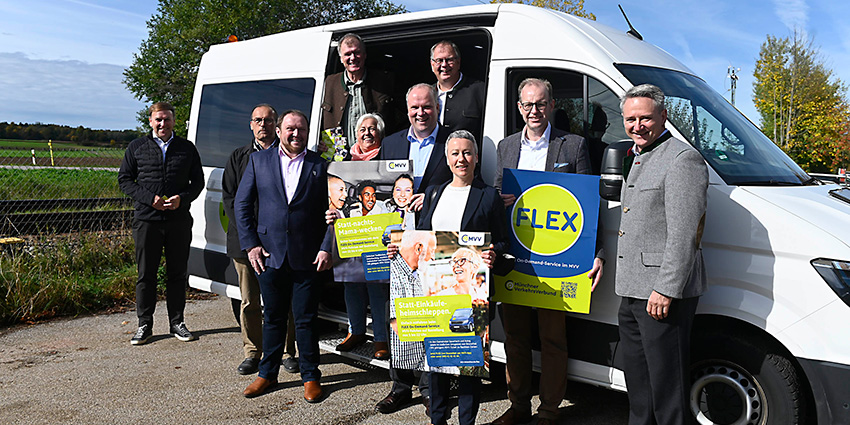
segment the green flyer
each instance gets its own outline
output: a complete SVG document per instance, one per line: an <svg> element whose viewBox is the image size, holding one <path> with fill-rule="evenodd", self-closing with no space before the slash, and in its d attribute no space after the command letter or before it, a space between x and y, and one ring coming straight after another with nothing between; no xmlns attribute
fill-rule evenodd
<svg viewBox="0 0 850 425"><path fill-rule="evenodd" d="M399 338L402 341L422 341L427 337L441 337L470 336L474 335L471 296L467 294L455 295L423 297L398 298L394 300ZM468 309L469 313L464 316L470 324L461 328L451 325L451 319L457 315L463 315Z"/></svg>
<svg viewBox="0 0 850 425"><path fill-rule="evenodd" d="M393 225L399 225L403 222L399 213L387 213L385 214L377 214L360 217L344 218L337 220L334 226L338 250L340 258L347 258L360 257L363 252L386 251L386 247L382 241L386 227Z"/></svg>

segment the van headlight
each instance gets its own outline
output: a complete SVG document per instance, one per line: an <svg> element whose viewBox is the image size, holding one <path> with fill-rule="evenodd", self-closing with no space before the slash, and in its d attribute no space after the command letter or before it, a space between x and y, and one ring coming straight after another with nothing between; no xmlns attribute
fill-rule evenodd
<svg viewBox="0 0 850 425"><path fill-rule="evenodd" d="M815 269L839 297L850 307L850 262L825 259L816 259L811 262Z"/></svg>

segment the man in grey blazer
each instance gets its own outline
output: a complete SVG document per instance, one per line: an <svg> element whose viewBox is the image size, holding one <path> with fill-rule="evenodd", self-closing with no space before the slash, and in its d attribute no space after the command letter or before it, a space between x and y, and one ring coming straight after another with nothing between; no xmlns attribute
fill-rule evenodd
<svg viewBox="0 0 850 425"><path fill-rule="evenodd" d="M665 128L667 113L664 103L664 94L658 87L645 84L629 89L621 101L626 133L636 142L624 162L624 182L621 193L622 208L617 251L617 268L615 290L622 300L618 315L620 340L617 350L623 353L625 375L630 405L629 424L679 424L690 423L688 403L690 332L699 297L708 289L700 245L705 220L708 180L707 168L701 154L690 145L674 138Z"/></svg>
<svg viewBox="0 0 850 425"><path fill-rule="evenodd" d="M518 108L526 124L523 130L500 141L497 152L498 165L496 174L495 187L501 189L503 168L521 169L568 173L591 174L591 167L587 144L585 138L556 129L549 123L554 107L551 84L544 79L528 78L520 83ZM506 425L527 423L531 420L532 374L532 326L535 310L530 307L502 303L502 321L506 336L507 372L508 395L512 406L491 424ZM559 407L566 389L567 363L566 312L546 309L536 309L541 350L541 368L539 392L538 424L549 424L558 421ZM594 287L601 277L602 260L597 257L593 269ZM517 194L501 193L502 198L506 206L514 204Z"/></svg>

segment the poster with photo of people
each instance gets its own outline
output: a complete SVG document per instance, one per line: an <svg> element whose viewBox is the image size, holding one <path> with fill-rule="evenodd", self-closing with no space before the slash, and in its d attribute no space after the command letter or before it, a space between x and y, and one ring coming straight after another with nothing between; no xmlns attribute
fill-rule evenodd
<svg viewBox="0 0 850 425"><path fill-rule="evenodd" d="M393 231L392 240L399 248L398 253L391 261L390 289L392 308L391 317L396 323L393 343L401 345L396 353L423 357L403 362L419 369L449 374L488 377L490 353L489 328L489 271L480 254L490 245L490 234L477 232L407 231Z"/></svg>
<svg viewBox="0 0 850 425"><path fill-rule="evenodd" d="M385 253L391 231L414 226L415 214L404 211L414 197L413 179L409 173L410 161L376 161L347 161L330 163L328 169L328 185L329 209L339 211L341 218L334 224L337 240L334 249L334 280L338 282L363 282L389 279L389 272ZM364 259L369 267L364 269Z"/></svg>

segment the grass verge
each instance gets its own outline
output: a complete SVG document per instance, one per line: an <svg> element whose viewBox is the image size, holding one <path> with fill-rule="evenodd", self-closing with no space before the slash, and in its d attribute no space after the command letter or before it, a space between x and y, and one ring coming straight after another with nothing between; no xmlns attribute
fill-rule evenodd
<svg viewBox="0 0 850 425"><path fill-rule="evenodd" d="M126 302L133 302L135 295L136 267L134 261L134 244L131 236L100 232L34 238L19 246L6 249L0 256L0 294L4 295L0 300L0 326L21 322L32 322L60 315L74 315L99 311Z"/></svg>

